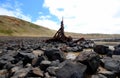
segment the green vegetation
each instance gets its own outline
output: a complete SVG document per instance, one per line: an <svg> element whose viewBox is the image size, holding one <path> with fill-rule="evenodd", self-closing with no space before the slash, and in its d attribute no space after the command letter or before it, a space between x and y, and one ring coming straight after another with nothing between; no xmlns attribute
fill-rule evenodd
<svg viewBox="0 0 120 78"><path fill-rule="evenodd" d="M53 30L40 26L34 24L20 19L13 17L0 15L0 36L22 36L37 37L52 37L56 32L57 31ZM118 34L84 34L78 33L66 32L65 35L68 36L72 36L74 38L79 38L83 37L88 39L91 38L120 38L120 35Z"/></svg>
<svg viewBox="0 0 120 78"><path fill-rule="evenodd" d="M11 30L1 30L0 28L0 31L1 33L10 35L14 32Z"/></svg>
<svg viewBox="0 0 120 78"><path fill-rule="evenodd" d="M46 36L50 37L54 35L55 31L53 30L51 30L47 28L33 24L31 23L17 18L8 16L0 16L0 36L33 36L42 37L40 36L45 37Z"/></svg>

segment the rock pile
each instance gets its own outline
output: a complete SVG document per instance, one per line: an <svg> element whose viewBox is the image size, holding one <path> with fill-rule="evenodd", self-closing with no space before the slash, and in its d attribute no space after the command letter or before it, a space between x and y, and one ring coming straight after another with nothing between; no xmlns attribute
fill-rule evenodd
<svg viewBox="0 0 120 78"><path fill-rule="evenodd" d="M44 78L88 78L89 75L89 78L120 78L120 61L119 52L118 48L120 48L119 46L113 51L108 48L104 51L104 48L102 51L106 52L106 51L110 51L112 52L112 56L111 57L107 56L105 56L101 58L98 51L105 47L100 48L96 48L96 47L92 45L95 44L91 41L86 41L78 43L73 44L69 43L65 43L53 42L47 43L39 39L31 38L25 39L19 38L21 39L16 39L10 38L12 39L6 39L0 40L0 78ZM71 52L79 53L79 55L73 59L67 59L66 57L66 53L70 53ZM88 51L84 50L89 48L92 51ZM104 71L101 71L100 67L104 69ZM116 53L117 50L117 55L115 55ZM103 54L106 55L106 54L107 53Z"/></svg>

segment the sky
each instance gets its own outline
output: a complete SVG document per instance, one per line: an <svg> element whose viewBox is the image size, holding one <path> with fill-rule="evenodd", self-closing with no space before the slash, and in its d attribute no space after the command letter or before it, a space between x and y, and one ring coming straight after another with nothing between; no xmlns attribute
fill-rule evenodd
<svg viewBox="0 0 120 78"><path fill-rule="evenodd" d="M64 25L65 31L69 32L82 33L88 34L90 33L94 33L113 34L120 34L120 0L0 0L0 15L5 15L12 16L28 21L51 29L58 30L60 27L60 22L63 16L64 20Z"/></svg>

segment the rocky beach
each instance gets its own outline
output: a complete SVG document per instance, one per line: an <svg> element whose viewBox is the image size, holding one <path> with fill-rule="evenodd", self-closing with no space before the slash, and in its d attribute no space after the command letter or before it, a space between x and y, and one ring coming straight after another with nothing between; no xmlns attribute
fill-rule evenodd
<svg viewBox="0 0 120 78"><path fill-rule="evenodd" d="M109 48L109 46L103 45L99 45L97 44L92 40L79 41L79 42L73 44L72 42L67 43L55 42L48 42L50 43L45 42L45 39L47 38L38 38L32 37L34 38L28 37L0 37L0 78L120 78L120 45L114 45L113 47L114 49Z"/></svg>

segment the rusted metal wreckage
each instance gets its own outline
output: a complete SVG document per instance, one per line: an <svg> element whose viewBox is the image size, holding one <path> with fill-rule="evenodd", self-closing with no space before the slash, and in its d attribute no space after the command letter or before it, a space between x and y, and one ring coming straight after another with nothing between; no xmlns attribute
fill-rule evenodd
<svg viewBox="0 0 120 78"><path fill-rule="evenodd" d="M53 41L60 42L65 42L63 43L70 42L77 43L77 42L85 40L84 38L79 38L81 39L75 40L73 42L73 38L70 36L66 37L68 36L65 36L64 29L64 24L63 19L62 17L61 25L60 29L57 31L53 37L45 41L48 42L55 42Z"/></svg>

